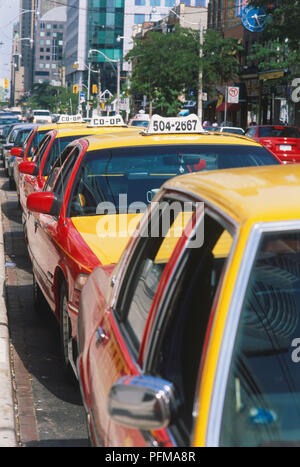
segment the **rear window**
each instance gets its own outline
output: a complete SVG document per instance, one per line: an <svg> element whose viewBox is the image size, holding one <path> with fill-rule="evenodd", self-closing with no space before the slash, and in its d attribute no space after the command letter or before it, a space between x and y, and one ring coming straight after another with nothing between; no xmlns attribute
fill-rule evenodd
<svg viewBox="0 0 300 467"><path fill-rule="evenodd" d="M229 133L244 135L244 131L242 129L236 128L224 128L223 127L222 132Z"/></svg>
<svg viewBox="0 0 300 467"><path fill-rule="evenodd" d="M52 168L52 167L61 153L68 144L76 139L80 137L85 137L83 136L74 135L72 136L64 137L55 139L50 149L46 159L45 164L43 168L43 176L47 176Z"/></svg>
<svg viewBox="0 0 300 467"><path fill-rule="evenodd" d="M279 137L296 138L300 138L300 133L298 128L296 127L277 127L271 126L269 127L265 127L259 128L259 137Z"/></svg>
<svg viewBox="0 0 300 467"><path fill-rule="evenodd" d="M38 146L42 139L49 130L45 130L41 131L35 131L34 137L31 140L28 149L26 146L25 150L27 149L27 157L32 157L34 153L33 149L34 149Z"/></svg>
<svg viewBox="0 0 300 467"><path fill-rule="evenodd" d="M133 126L144 127L148 127L149 121L135 120L133 120L130 125Z"/></svg>
<svg viewBox="0 0 300 467"><path fill-rule="evenodd" d="M33 111L33 115L38 116L50 116L50 112L48 111Z"/></svg>
<svg viewBox="0 0 300 467"><path fill-rule="evenodd" d="M16 137L15 144L16 146L21 147L24 143L27 137L31 131L31 129L25 129L27 130L23 130L19 131Z"/></svg>
<svg viewBox="0 0 300 467"><path fill-rule="evenodd" d="M19 123L19 120L16 118L0 118L0 125L7 125L15 123Z"/></svg>

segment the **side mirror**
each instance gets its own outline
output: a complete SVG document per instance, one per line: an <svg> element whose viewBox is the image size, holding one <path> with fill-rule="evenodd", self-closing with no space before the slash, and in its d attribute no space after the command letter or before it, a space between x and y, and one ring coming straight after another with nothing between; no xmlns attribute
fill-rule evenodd
<svg viewBox="0 0 300 467"><path fill-rule="evenodd" d="M36 176L38 175L39 170L35 163L36 162L26 161L22 161L19 165L19 172L24 174Z"/></svg>
<svg viewBox="0 0 300 467"><path fill-rule="evenodd" d="M28 195L27 200L27 207L29 211L40 213L47 214L55 216L58 216L60 212L61 204L54 194L54 193L50 192L43 191L39 192L34 192Z"/></svg>
<svg viewBox="0 0 300 467"><path fill-rule="evenodd" d="M162 429L169 425L171 418L176 410L176 402L172 383L162 379L143 375L142 376L122 377L110 390L108 402L108 410L111 417L116 423L129 427L142 430L155 430Z"/></svg>
<svg viewBox="0 0 300 467"><path fill-rule="evenodd" d="M20 157L21 157L22 153L22 147L13 147L11 150L11 156Z"/></svg>

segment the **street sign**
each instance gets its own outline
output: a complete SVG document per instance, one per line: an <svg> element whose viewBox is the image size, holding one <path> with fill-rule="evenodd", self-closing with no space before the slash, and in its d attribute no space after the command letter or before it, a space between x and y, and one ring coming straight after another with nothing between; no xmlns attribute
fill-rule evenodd
<svg viewBox="0 0 300 467"><path fill-rule="evenodd" d="M239 101L239 87L228 87L228 103L238 103Z"/></svg>
<svg viewBox="0 0 300 467"><path fill-rule="evenodd" d="M80 95L80 103L84 103L86 100L86 94L83 92L81 92Z"/></svg>

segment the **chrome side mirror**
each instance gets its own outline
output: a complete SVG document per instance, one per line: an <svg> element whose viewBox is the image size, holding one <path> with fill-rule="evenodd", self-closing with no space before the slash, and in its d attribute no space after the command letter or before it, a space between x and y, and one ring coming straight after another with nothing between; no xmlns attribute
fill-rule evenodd
<svg viewBox="0 0 300 467"><path fill-rule="evenodd" d="M122 377L110 390L108 402L108 411L112 419L117 423L125 426L142 430L155 430L164 428L169 425L172 416L176 410L176 403L173 385L169 381L154 377L142 375L143 376L130 376Z"/></svg>

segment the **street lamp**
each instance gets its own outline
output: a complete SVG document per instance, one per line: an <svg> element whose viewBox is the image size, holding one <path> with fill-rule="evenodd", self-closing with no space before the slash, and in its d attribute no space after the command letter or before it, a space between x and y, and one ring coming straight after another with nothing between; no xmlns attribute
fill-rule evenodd
<svg viewBox="0 0 300 467"><path fill-rule="evenodd" d="M119 113L120 103L120 59L115 60L113 59L108 58L103 52L97 49L90 49L88 53L88 57L90 53L95 52L100 54L108 61L113 63L117 63L117 102L116 111L117 115Z"/></svg>

